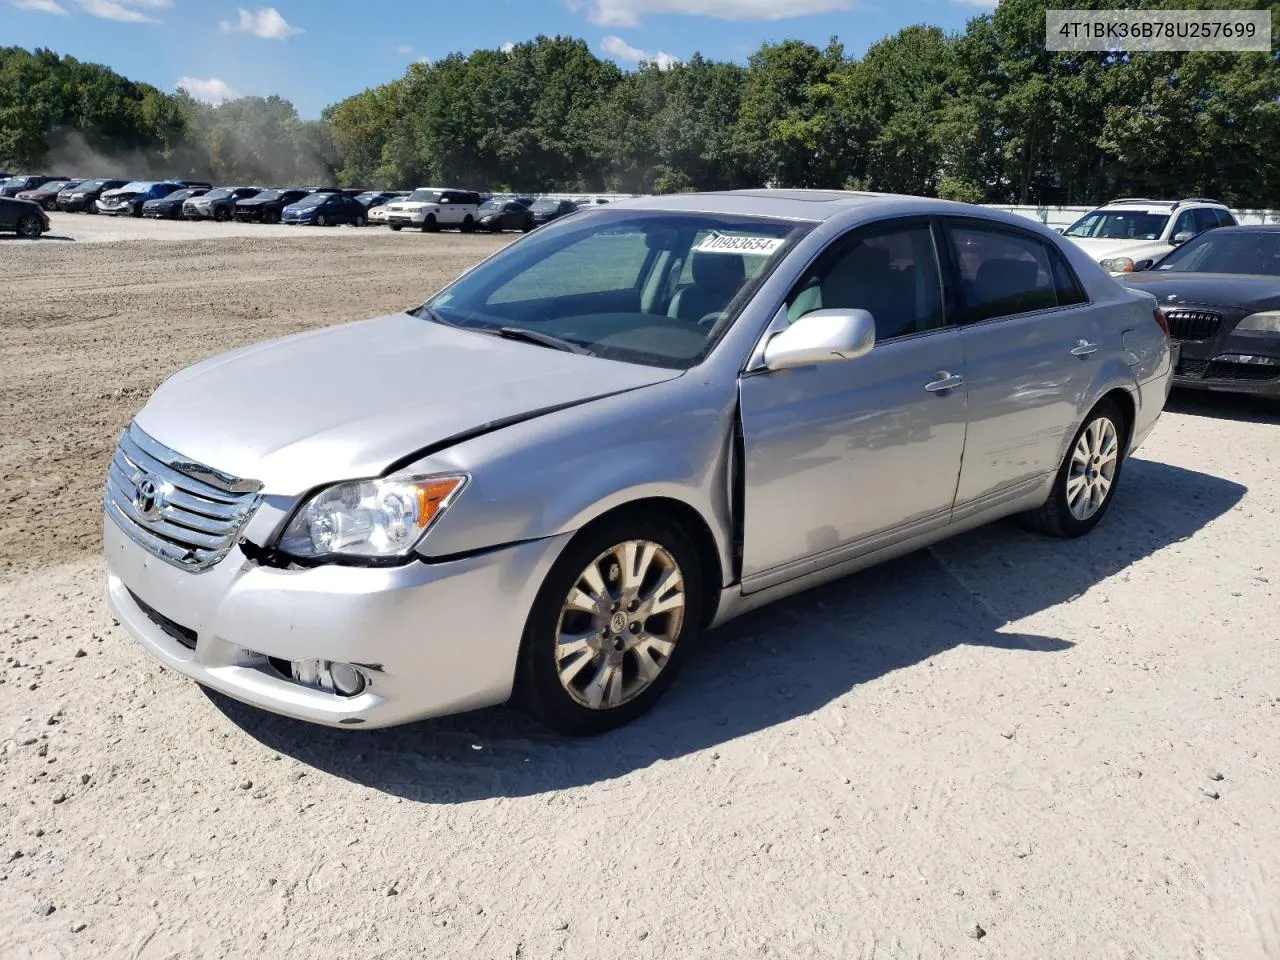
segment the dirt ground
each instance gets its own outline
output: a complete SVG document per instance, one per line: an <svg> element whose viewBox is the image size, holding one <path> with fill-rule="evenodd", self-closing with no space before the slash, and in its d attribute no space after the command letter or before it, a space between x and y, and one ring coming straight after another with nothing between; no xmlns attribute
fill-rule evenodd
<svg viewBox="0 0 1280 960"><path fill-rule="evenodd" d="M333 731L282 720L207 694L146 656L110 618L104 598L97 501L117 433L166 374L234 344L408 306L503 242L492 238L344 230L191 237L148 223L147 239L0 245L0 958L781 958L1245 959L1280 956L1280 602L1280 405L1178 396L1146 446L1127 466L1112 512L1090 538L1063 544L1001 523L772 607L713 634L661 706L641 722L596 741L562 741L503 708L384 732Z"/></svg>

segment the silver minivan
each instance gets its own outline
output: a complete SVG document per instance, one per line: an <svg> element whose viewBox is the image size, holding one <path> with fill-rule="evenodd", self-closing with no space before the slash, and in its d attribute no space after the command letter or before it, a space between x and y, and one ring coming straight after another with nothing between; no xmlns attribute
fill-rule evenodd
<svg viewBox="0 0 1280 960"><path fill-rule="evenodd" d="M384 726L512 700L556 730L596 733L634 718L654 705L705 631L758 606L998 518L1018 514L1039 530L1069 538L1087 533L1106 515L1126 460L1154 427L1171 385L1171 349L1163 316L1150 295L1120 286L1077 247L1027 219L945 201L874 194L763 190L632 199L579 212L517 240L412 311L295 335L211 358L169 377L121 436L105 488L105 544L111 607L150 653L200 683L265 709L328 725Z"/></svg>

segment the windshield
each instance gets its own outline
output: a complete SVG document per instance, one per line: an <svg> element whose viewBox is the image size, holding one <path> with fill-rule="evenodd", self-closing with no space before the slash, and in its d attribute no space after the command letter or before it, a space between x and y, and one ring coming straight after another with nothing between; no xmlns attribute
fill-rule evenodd
<svg viewBox="0 0 1280 960"><path fill-rule="evenodd" d="M483 213L494 213L503 211L505 203L491 200L484 203L478 208L478 212Z"/></svg>
<svg viewBox="0 0 1280 960"><path fill-rule="evenodd" d="M333 195L326 193L313 193L297 201L293 206L304 207L316 206L323 203Z"/></svg>
<svg viewBox="0 0 1280 960"><path fill-rule="evenodd" d="M1091 239L1157 240L1161 237L1170 218L1167 214L1138 211L1091 212L1064 231L1064 236Z"/></svg>
<svg viewBox="0 0 1280 960"><path fill-rule="evenodd" d="M434 203L438 202L441 196L441 191L420 189L422 190L416 190L407 198L409 201Z"/></svg>
<svg viewBox="0 0 1280 960"><path fill-rule="evenodd" d="M136 192L146 192L153 186L152 182L135 181L127 184L119 189L123 191Z"/></svg>
<svg viewBox="0 0 1280 960"><path fill-rule="evenodd" d="M187 188L179 190L170 194L163 199L170 201L183 201L201 193L198 189Z"/></svg>
<svg viewBox="0 0 1280 960"><path fill-rule="evenodd" d="M99 189L106 185L107 181L101 180L90 180L78 185L78 188L86 191Z"/></svg>
<svg viewBox="0 0 1280 960"><path fill-rule="evenodd" d="M251 197L245 198L260 201L273 201L279 199L284 195L284 191L278 190L265 190Z"/></svg>
<svg viewBox="0 0 1280 960"><path fill-rule="evenodd" d="M530 208L535 211L555 211L559 206L559 201L553 200L541 199L535 201Z"/></svg>
<svg viewBox="0 0 1280 960"><path fill-rule="evenodd" d="M226 198L232 196L232 190L228 188L219 188L210 191L202 196L208 200L217 200Z"/></svg>
<svg viewBox="0 0 1280 960"><path fill-rule="evenodd" d="M601 357L683 370L699 362L710 350L758 285L794 242L812 227L788 222L723 215L638 211L612 212L564 221L511 247L444 290L426 305L424 316L449 324L487 331L525 331L560 339Z"/></svg>
<svg viewBox="0 0 1280 960"><path fill-rule="evenodd" d="M1280 232L1251 231L1235 233L1214 230L1203 234L1171 252L1155 266L1155 271L1166 272L1206 273L1280 276Z"/></svg>

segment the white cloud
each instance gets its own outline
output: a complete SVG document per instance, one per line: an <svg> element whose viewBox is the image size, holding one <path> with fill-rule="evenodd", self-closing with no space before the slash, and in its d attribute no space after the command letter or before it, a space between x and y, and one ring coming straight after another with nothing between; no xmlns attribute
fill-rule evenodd
<svg viewBox="0 0 1280 960"><path fill-rule="evenodd" d="M410 45L404 44L396 47L396 53L405 56L412 54L414 48Z"/></svg>
<svg viewBox="0 0 1280 960"><path fill-rule="evenodd" d="M173 0L80 0L81 7L92 16L119 22L134 23L162 23L160 19L149 15L139 8L156 10L171 7Z"/></svg>
<svg viewBox="0 0 1280 960"><path fill-rule="evenodd" d="M416 63L429 66L431 62L430 58L426 56L421 56L415 61Z"/></svg>
<svg viewBox="0 0 1280 960"><path fill-rule="evenodd" d="M240 94L224 81L215 77L204 79L184 76L178 80L176 87L185 91L193 98L216 106L226 101L239 98Z"/></svg>
<svg viewBox="0 0 1280 960"><path fill-rule="evenodd" d="M66 9L54 0L10 0L11 5L22 10L65 16L67 15Z"/></svg>
<svg viewBox="0 0 1280 960"><path fill-rule="evenodd" d="M571 10L585 9L588 19L599 26L637 28L644 14L679 14L711 17L726 20L777 20L853 9L857 0L565 0Z"/></svg>
<svg viewBox="0 0 1280 960"><path fill-rule="evenodd" d="M606 54L617 60L627 62L649 62L654 63L662 70L666 70L679 63L679 59L673 55L662 51L651 53L629 45L621 38L617 36L607 36L601 42L601 47Z"/></svg>
<svg viewBox="0 0 1280 960"><path fill-rule="evenodd" d="M251 11L238 7L239 20L235 23L223 19L220 24L220 31L225 34L235 32L248 33L263 39L284 39L305 32L302 28L292 27L274 7L267 7L256 11Z"/></svg>
<svg viewBox="0 0 1280 960"><path fill-rule="evenodd" d="M509 41L501 45L501 52L510 54L515 48L515 43Z"/></svg>

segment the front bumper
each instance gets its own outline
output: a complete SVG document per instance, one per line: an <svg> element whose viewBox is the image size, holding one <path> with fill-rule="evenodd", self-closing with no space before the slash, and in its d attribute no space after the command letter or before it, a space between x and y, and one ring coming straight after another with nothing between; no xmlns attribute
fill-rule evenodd
<svg viewBox="0 0 1280 960"><path fill-rule="evenodd" d="M212 569L196 574L170 566L134 542L109 518L103 520L110 606L122 624L151 654L176 671L240 701L290 717L332 726L384 727L504 702L510 696L524 623L541 582L568 539L568 534L503 548L461 560L383 568L327 566L303 570L272 569L254 564L237 548ZM350 698L300 684L273 666L269 658L287 661L318 659L357 664L368 681L362 693ZM176 638L175 623L189 632L187 641Z"/></svg>
<svg viewBox="0 0 1280 960"><path fill-rule="evenodd" d="M1211 391L1280 397L1280 334L1229 331L1208 341L1190 341L1182 343L1179 359L1174 372L1174 384L1179 387Z"/></svg>
<svg viewBox="0 0 1280 960"><path fill-rule="evenodd" d="M73 199L64 199L60 197L57 201L56 205L59 210L65 212L79 212L84 211L95 204L97 200L92 200L87 198Z"/></svg>

